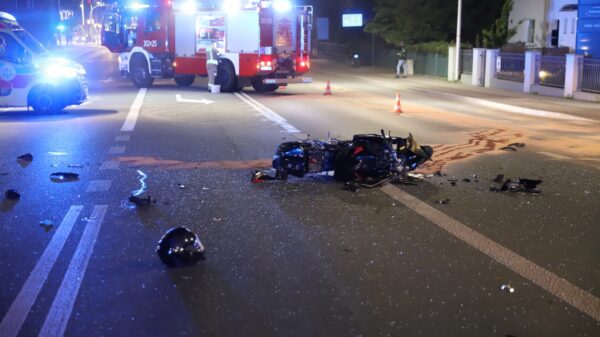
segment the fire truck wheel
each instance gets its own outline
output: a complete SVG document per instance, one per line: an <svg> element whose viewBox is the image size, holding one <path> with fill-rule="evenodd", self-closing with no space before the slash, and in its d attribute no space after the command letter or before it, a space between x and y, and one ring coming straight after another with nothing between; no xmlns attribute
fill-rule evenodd
<svg viewBox="0 0 600 337"><path fill-rule="evenodd" d="M60 112L64 107L59 96L55 92L53 88L49 86L44 86L42 87L34 88L29 95L28 100L28 104L33 108L35 112L43 114L52 114Z"/></svg>
<svg viewBox="0 0 600 337"><path fill-rule="evenodd" d="M178 86L187 87L187 86L191 86L195 80L195 75L175 75L174 78L175 81Z"/></svg>
<svg viewBox="0 0 600 337"><path fill-rule="evenodd" d="M131 62L131 78L134 85L139 88L147 88L151 87L154 81L150 73L147 61L144 58L144 57L138 54L133 56Z"/></svg>
<svg viewBox="0 0 600 337"><path fill-rule="evenodd" d="M221 86L221 92L234 92L238 87L237 79L233 65L229 62L225 61L220 63L218 67L217 73L217 77L215 83Z"/></svg>
<svg viewBox="0 0 600 337"><path fill-rule="evenodd" d="M265 84L261 81L264 79L260 77L256 77L251 80L251 84L254 89L258 92L272 92L276 91L279 87L277 84Z"/></svg>

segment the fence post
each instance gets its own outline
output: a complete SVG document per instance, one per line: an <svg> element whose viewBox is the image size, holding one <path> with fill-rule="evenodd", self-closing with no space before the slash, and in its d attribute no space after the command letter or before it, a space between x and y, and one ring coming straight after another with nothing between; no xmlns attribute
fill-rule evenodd
<svg viewBox="0 0 600 337"><path fill-rule="evenodd" d="M487 49L486 52L485 78L485 86L486 88L490 88L492 79L494 79L496 74L496 60L500 50L498 49Z"/></svg>
<svg viewBox="0 0 600 337"><path fill-rule="evenodd" d="M448 49L448 72L447 77L448 81L458 81L459 79L458 69L456 69L457 62L456 61L456 47L454 46L449 46Z"/></svg>
<svg viewBox="0 0 600 337"><path fill-rule="evenodd" d="M485 58L485 49L481 48L473 48L472 75L472 86L483 86L483 82L481 81L484 75L485 70L485 66L484 62Z"/></svg>
<svg viewBox="0 0 600 337"><path fill-rule="evenodd" d="M565 74L564 97L573 97L574 93L578 91L578 87L580 74L580 69L579 65L582 59L583 59L583 55L569 54L566 57Z"/></svg>
<svg viewBox="0 0 600 337"><path fill-rule="evenodd" d="M523 92L530 93L532 87L535 83L536 75L536 69L538 68L536 64L536 57L542 54L539 52L526 52L525 55L524 76L523 85Z"/></svg>

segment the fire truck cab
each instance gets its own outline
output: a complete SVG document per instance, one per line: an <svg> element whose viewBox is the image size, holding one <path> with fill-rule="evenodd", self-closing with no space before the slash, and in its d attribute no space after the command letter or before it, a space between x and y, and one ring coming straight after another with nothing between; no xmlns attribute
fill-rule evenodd
<svg viewBox="0 0 600 337"><path fill-rule="evenodd" d="M114 52L119 53L119 64L122 74L128 75L136 87L150 87L156 78L172 77L179 86L190 86L197 76L207 76L206 61L206 49L215 47L221 52L216 81L221 87L221 91L232 92L250 86L261 92L275 91L279 86L291 83L309 83L311 79L303 76L310 68L311 35L313 10L311 6L292 6L288 0L261 1L169 0L146 0L146 2L114 7L103 20L102 44Z"/></svg>

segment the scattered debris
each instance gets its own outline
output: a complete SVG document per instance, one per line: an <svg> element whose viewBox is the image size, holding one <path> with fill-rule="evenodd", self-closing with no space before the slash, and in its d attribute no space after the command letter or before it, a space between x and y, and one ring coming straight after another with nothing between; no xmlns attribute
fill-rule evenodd
<svg viewBox="0 0 600 337"><path fill-rule="evenodd" d="M515 288L511 286L511 284L509 283L507 284L505 284L501 285L500 290L506 292L513 293L515 292Z"/></svg>
<svg viewBox="0 0 600 337"><path fill-rule="evenodd" d="M518 148L522 148L525 147L525 143L513 143L499 149L501 150L513 152L519 151L518 150Z"/></svg>
<svg viewBox="0 0 600 337"><path fill-rule="evenodd" d="M5 198L11 200L16 200L20 199L20 194L14 189L10 189L5 192Z"/></svg>
<svg viewBox="0 0 600 337"><path fill-rule="evenodd" d="M50 176L51 181L56 182L72 182L79 181L79 174L75 173L67 172L55 172L57 173L52 173Z"/></svg>
<svg viewBox="0 0 600 337"><path fill-rule="evenodd" d="M264 173L259 171L255 171L253 174L251 179L252 183L257 183L267 181L275 180L275 178L268 175Z"/></svg>
<svg viewBox="0 0 600 337"><path fill-rule="evenodd" d="M225 218L221 218L213 217L212 220L217 222L221 222L225 220Z"/></svg>
<svg viewBox="0 0 600 337"><path fill-rule="evenodd" d="M442 172L443 171L439 170L435 172L434 175L439 177L443 177L448 175L447 174Z"/></svg>
<svg viewBox="0 0 600 337"><path fill-rule="evenodd" d="M178 267L194 265L195 264L204 258L205 249L197 235L185 227L175 227L166 232L159 241L156 251L159 257L163 263L170 267Z"/></svg>
<svg viewBox="0 0 600 337"><path fill-rule="evenodd" d="M207 187L202 187L202 190L211 190Z"/></svg>
<svg viewBox="0 0 600 337"><path fill-rule="evenodd" d="M40 221L39 226L43 228L45 232L50 232L54 227L54 223L48 220L42 220L44 221Z"/></svg>
<svg viewBox="0 0 600 337"><path fill-rule="evenodd" d="M152 206L150 205L156 204L156 199L152 199L150 195L146 196L147 197L142 197L139 195L133 195L133 194L129 197L129 201L139 207Z"/></svg>
<svg viewBox="0 0 600 337"><path fill-rule="evenodd" d="M67 166L70 168L82 168L85 166L82 164L72 164Z"/></svg>
<svg viewBox="0 0 600 337"><path fill-rule="evenodd" d="M504 175L502 174L500 174L492 181L499 184L503 182L504 180Z"/></svg>
<svg viewBox="0 0 600 337"><path fill-rule="evenodd" d="M521 148L525 147L525 143L513 143L511 144L507 145L511 147L516 147Z"/></svg>
<svg viewBox="0 0 600 337"><path fill-rule="evenodd" d="M471 181L472 180L468 178L464 178L463 181L463 182L470 183Z"/></svg>
<svg viewBox="0 0 600 337"><path fill-rule="evenodd" d="M32 154L28 153L22 155L18 157L17 156L17 160L22 161L26 161L30 162L33 161L33 158Z"/></svg>
<svg viewBox="0 0 600 337"><path fill-rule="evenodd" d="M510 178L505 180L500 187L492 185L490 187L490 191L495 192L503 192L508 191L512 192L529 193L537 194L541 193L541 190L537 189L537 186L543 182L541 180L528 179L520 178L516 181L512 181ZM498 183L498 180L504 179L504 175L500 175L493 181Z"/></svg>
<svg viewBox="0 0 600 337"><path fill-rule="evenodd" d="M179 183L178 182L177 187L181 189L185 189L187 187L183 184Z"/></svg>
<svg viewBox="0 0 600 337"><path fill-rule="evenodd" d="M352 249L344 248L343 251L347 253L350 253L354 251Z"/></svg>
<svg viewBox="0 0 600 337"><path fill-rule="evenodd" d="M538 194L542 192L536 187L543 182L541 181L543 180L539 180L519 178L517 182L513 182L509 184L509 189L511 192L532 193Z"/></svg>
<svg viewBox="0 0 600 337"><path fill-rule="evenodd" d="M436 203L439 204L448 204L452 201L448 198L441 200L436 200Z"/></svg>
<svg viewBox="0 0 600 337"><path fill-rule="evenodd" d="M504 147L500 148L500 150L512 152L514 152L518 151L517 149L509 146Z"/></svg>
<svg viewBox="0 0 600 337"><path fill-rule="evenodd" d="M359 188L358 187L354 182L348 182L344 183L344 189L351 192L357 192Z"/></svg>

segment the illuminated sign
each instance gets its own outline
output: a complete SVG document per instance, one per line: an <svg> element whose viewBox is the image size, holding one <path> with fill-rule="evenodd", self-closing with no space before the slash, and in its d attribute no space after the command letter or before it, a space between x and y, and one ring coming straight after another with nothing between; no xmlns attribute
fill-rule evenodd
<svg viewBox="0 0 600 337"><path fill-rule="evenodd" d="M363 25L363 18L362 14L343 14L342 19L342 26L345 27L362 27Z"/></svg>

